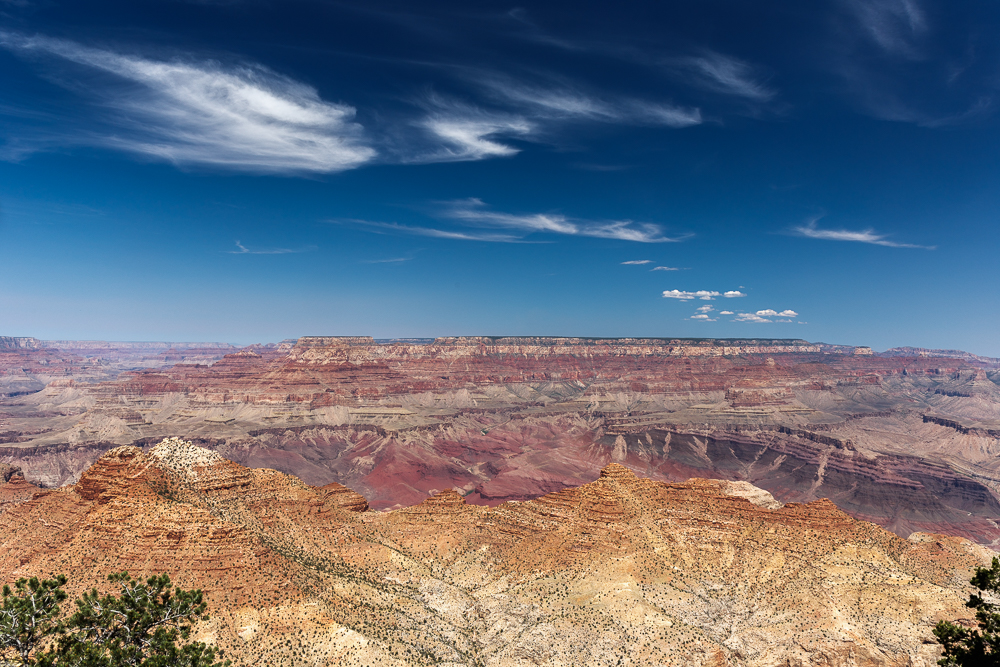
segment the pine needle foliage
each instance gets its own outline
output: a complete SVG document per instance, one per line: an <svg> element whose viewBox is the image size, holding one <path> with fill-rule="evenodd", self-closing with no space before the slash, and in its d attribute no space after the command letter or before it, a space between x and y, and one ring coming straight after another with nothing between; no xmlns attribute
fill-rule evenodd
<svg viewBox="0 0 1000 667"><path fill-rule="evenodd" d="M19 580L13 590L5 586L3 605L0 609L0 654L6 659L5 664L20 667L227 667L230 662L217 662L218 651L205 643L189 641L195 622L209 619L201 590L184 590L172 586L168 575L151 576L141 583L124 572L109 575L109 581L117 587L117 594L101 594L94 588L76 600L76 612L61 619L58 603L67 598L61 588L68 580L63 574L51 580Z"/></svg>
<svg viewBox="0 0 1000 667"><path fill-rule="evenodd" d="M989 568L978 567L970 582L980 592L971 594L966 606L976 610L976 618L979 628L970 628L947 621L940 621L933 630L936 640L944 647L943 656L937 663L947 667L1000 667L1000 606L995 602L989 602L983 597L986 592L995 601L1000 595L1000 559L994 557Z"/></svg>

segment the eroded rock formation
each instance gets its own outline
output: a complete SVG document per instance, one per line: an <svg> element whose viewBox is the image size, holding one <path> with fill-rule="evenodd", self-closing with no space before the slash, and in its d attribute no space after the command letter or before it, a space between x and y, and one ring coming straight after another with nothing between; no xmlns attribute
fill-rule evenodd
<svg viewBox="0 0 1000 667"><path fill-rule="evenodd" d="M246 468L175 438L148 449L122 446L105 453L74 485L43 493L0 514L0 579L62 571L71 575L71 594L101 583L106 574L125 569L138 576L166 571L180 586L204 588L213 618L199 627L197 637L219 644L238 665L610 665L933 665L937 652L929 631L938 619L966 618L967 579L973 567L986 561L991 552L962 539L919 533L906 540L869 523L856 521L827 500L780 506L768 494L747 484L701 479L672 484L646 479L617 463L606 464L595 481L523 502L506 502L493 509L468 504L459 492L446 488L414 506L387 513L365 511L365 499L340 486L314 487L276 471Z"/></svg>
<svg viewBox="0 0 1000 667"><path fill-rule="evenodd" d="M466 337L380 343L366 337L308 337L291 344L251 347L209 363L177 363L119 373L114 380L94 382L73 375L83 366L67 365L69 377L51 379L43 390L0 400L0 461L21 467L28 481L51 488L73 481L106 450L125 443L148 447L165 436L182 435L247 466L281 469L317 486L338 482L361 491L376 510L414 505L440 489L453 488L470 503L490 505L532 497L590 481L609 462L623 463L661 482L698 476L749 482L784 502L805 502L829 496L854 517L874 521L904 536L915 530L945 532L993 545L1000 540L1000 374L981 359L927 356L877 356L859 347L810 344L805 341ZM52 349L11 351L23 361Z"/></svg>

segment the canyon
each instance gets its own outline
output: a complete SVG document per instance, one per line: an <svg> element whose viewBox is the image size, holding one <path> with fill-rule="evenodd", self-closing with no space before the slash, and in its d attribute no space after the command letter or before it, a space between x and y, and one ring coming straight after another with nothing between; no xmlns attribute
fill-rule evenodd
<svg viewBox="0 0 1000 667"><path fill-rule="evenodd" d="M244 467L207 448L170 437L145 449L128 445L108 449L72 484L55 489L36 488L9 467L0 489L0 580L62 571L71 575L67 590L72 597L93 586L105 589L107 573L126 570L137 576L165 572L181 587L204 589L211 617L197 626L194 638L218 645L236 665L527 667L531 665L746 665L930 666L940 653L930 630L942 618L970 622L968 577L975 567L987 563L995 553L966 539L916 532L905 538L842 512L830 500L782 504L766 491L743 481L695 479L672 483L649 479L620 463L606 463L589 481L524 501L505 501L494 507L470 504L457 489L441 489L414 505L385 512L372 511L363 496L338 483L315 486L276 470Z"/></svg>
<svg viewBox="0 0 1000 667"><path fill-rule="evenodd" d="M904 538L915 532L943 533L992 547L1000 542L1000 361L954 351L901 348L878 354L863 346L826 345L799 340L503 337L449 337L430 340L377 341L369 337L311 337L238 349L220 344L134 344L0 339L0 459L28 483L50 490L74 482L104 453L123 444L148 449L165 437L180 436L247 467L275 469L319 488L339 483L359 492L376 511L416 506L449 487L469 506L496 507L590 484L609 463L623 465L645 478L672 484L696 477L750 483L784 503L809 503L826 497L855 519L875 523Z"/></svg>

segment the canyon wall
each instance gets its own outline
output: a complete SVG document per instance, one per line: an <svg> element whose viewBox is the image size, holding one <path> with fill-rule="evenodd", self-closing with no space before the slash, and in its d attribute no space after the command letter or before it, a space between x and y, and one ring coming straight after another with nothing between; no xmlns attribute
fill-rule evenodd
<svg viewBox="0 0 1000 667"><path fill-rule="evenodd" d="M368 337L313 337L275 345L249 347L217 358L168 362L163 349L157 367L107 370L88 359L49 348L0 353L6 368L45 379L0 401L0 461L22 468L26 480L49 488L72 482L107 449L124 443L147 447L166 436L183 436L245 465L278 469L318 486L341 482L365 494L374 509L410 506L445 488L455 488L470 503L494 506L584 484L612 461L628 465L653 479L673 483L693 476L752 482L784 502L808 502L828 496L857 518L876 522L904 536L917 529L944 532L989 545L1000 543L1000 389L997 372L964 359L924 356L876 356L854 346L833 346L797 340L602 339L522 337L450 337L422 343L411 341L377 342ZM211 352L207 348L178 349L177 354Z"/></svg>

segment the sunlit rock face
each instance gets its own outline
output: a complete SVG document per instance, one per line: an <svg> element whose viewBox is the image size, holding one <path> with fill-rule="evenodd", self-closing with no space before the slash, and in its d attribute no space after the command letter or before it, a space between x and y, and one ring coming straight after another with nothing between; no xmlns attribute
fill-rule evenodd
<svg viewBox="0 0 1000 667"><path fill-rule="evenodd" d="M675 482L697 477L747 482L770 493L779 502L807 502L828 496L853 517L875 522L904 537L915 531L942 532L994 545L1000 537L1000 390L995 362L980 357L946 358L915 350L911 356L876 356L866 349L812 344L807 341L448 337L428 342L377 343L366 337L308 337L292 343L248 348L219 357L223 348L164 350L127 351L156 367L122 372L100 383L81 355L108 351L71 348L24 348L0 352L10 368L60 368L65 377L33 375L42 389L0 400L0 461L22 468L26 481L49 488L72 482L105 452L121 444L149 448L166 436L182 436L246 466L278 469L317 486L338 483L360 491L375 510L409 506L444 488L454 488L468 503L495 506L508 500L523 500L592 481L609 462L624 464L652 479Z"/></svg>
<svg viewBox="0 0 1000 667"><path fill-rule="evenodd" d="M69 573L71 595L102 583L107 573L124 570L139 576L166 571L178 585L205 589L212 619L198 626L196 637L217 643L239 665L432 665L624 664L731 665L817 664L858 665L933 665L938 653L929 630L938 619L967 618L968 576L993 553L966 540L918 532L907 541L873 524L854 520L828 500L780 505L766 492L748 484L706 479L669 483L648 479L617 463L606 464L589 483L493 508L469 504L455 489L441 489L418 504L389 512L370 512L363 497L340 485L315 487L273 470L246 468L188 442L172 438L148 449L121 446L106 453L72 486L37 494L0 512L0 580L57 572Z"/></svg>

